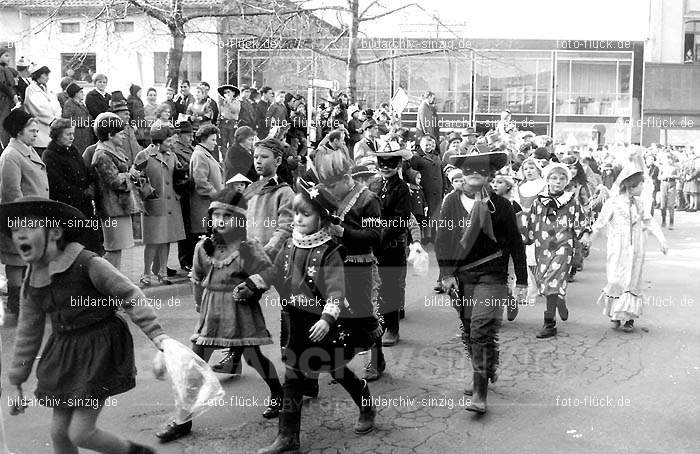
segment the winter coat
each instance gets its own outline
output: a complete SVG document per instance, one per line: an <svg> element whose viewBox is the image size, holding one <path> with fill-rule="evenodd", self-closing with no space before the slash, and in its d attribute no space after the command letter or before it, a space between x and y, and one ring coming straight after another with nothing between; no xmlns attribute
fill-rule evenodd
<svg viewBox="0 0 700 454"><path fill-rule="evenodd" d="M90 114L85 104L79 102L70 97L63 106L62 117L70 120L75 127L75 136L73 145L81 155L86 148L97 142L93 130L90 126Z"/></svg>
<svg viewBox="0 0 700 454"><path fill-rule="evenodd" d="M97 215L101 217L119 217L139 213L142 209L142 204L139 195L135 193L135 188L129 172L130 162L121 150L114 149L111 144L104 142L98 142L92 160L92 166L96 174L99 195L96 200Z"/></svg>
<svg viewBox="0 0 700 454"><path fill-rule="evenodd" d="M419 149L410 161L411 168L415 169L420 173L421 177L420 185L423 191L428 207L428 216L434 219L438 218L443 196L443 191L444 185L442 168L443 164L438 154L434 153L426 154L423 150Z"/></svg>
<svg viewBox="0 0 700 454"><path fill-rule="evenodd" d="M255 181L259 178L257 173L254 168L254 163L252 155L249 151L243 148L240 144L236 143L228 150L225 161L225 172L224 181L227 181L231 178L240 173L252 181Z"/></svg>
<svg viewBox="0 0 700 454"><path fill-rule="evenodd" d="M271 177L256 181L249 186L244 193L248 203L246 220L247 234L248 239L255 239L261 242L269 257L275 257L286 241L291 236L293 216L292 205L294 193L288 184L279 182L279 177L275 176L273 182Z"/></svg>
<svg viewBox="0 0 700 454"><path fill-rule="evenodd" d="M416 128L424 135L431 135L436 141L439 140L439 128L437 122L438 120L436 107L425 100L421 104L418 111Z"/></svg>
<svg viewBox="0 0 700 454"><path fill-rule="evenodd" d="M87 217L93 216L93 210L92 201L94 197L94 183L88 168L86 167L81 155L74 145L67 147L60 146L55 141L51 141L43 154L42 158L47 168L50 198L76 207Z"/></svg>
<svg viewBox="0 0 700 454"><path fill-rule="evenodd" d="M34 81L27 89L25 93L25 98L24 107L26 111L38 120L38 124L39 134L33 146L43 148L47 147L51 140L49 134L51 121L61 117L61 109L57 97L45 87L41 86Z"/></svg>
<svg viewBox="0 0 700 454"><path fill-rule="evenodd" d="M206 227L205 222L208 214L208 210L212 195L224 188L221 168L218 161L214 157L204 146L198 144L195 148L192 154L189 165L190 176L194 182L194 189L190 196L190 225L192 233L202 233L206 232Z"/></svg>
<svg viewBox="0 0 700 454"><path fill-rule="evenodd" d="M108 92L103 95L96 90L98 89L94 89L86 94L85 100L85 104L89 112L91 119L94 120L100 113L109 112L110 110L110 104L111 96Z"/></svg>

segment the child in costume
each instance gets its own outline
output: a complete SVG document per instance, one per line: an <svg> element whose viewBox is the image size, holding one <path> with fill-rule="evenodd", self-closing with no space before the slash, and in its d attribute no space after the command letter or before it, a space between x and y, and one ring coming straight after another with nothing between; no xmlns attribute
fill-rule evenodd
<svg viewBox="0 0 700 454"><path fill-rule="evenodd" d="M591 194L587 177L584 169L578 158L569 154L562 159L562 163L567 165L571 174L571 178L565 190L574 193L574 196L581 206L585 217L585 221L591 222L590 218L589 203L591 198ZM567 278L568 282L573 282L577 272L582 270L584 258L588 255L588 250L583 248L582 244L578 239L574 239L574 255L571 270Z"/></svg>
<svg viewBox="0 0 700 454"><path fill-rule="evenodd" d="M272 344L272 338L266 327L259 301L262 293L257 291L256 281L260 282L260 273L271 268L272 264L258 241L246 239L246 204L243 194L233 189L224 189L214 195L208 211L212 233L196 245L192 271L196 309L200 316L196 331L191 337L193 351L207 362L215 349L228 348L238 357L242 357L263 378L270 390L269 404L262 416L268 419L276 417L281 407L282 388L273 364L260 350L261 345ZM172 421L158 436L164 442L174 440L188 434L192 426L192 421Z"/></svg>
<svg viewBox="0 0 700 454"><path fill-rule="evenodd" d="M592 227L592 233L588 239L587 244L591 242L603 228L607 226L607 283L600 296L598 303L604 303L604 315L609 316L613 328L618 328L622 325L623 332L632 332L634 328L634 320L642 314L643 301L642 290L643 283L642 276L645 256L645 232L650 231L660 243L662 252L666 255L668 248L664 236L660 228L648 211L644 210L641 198L644 180L644 164L640 155L632 154L620 173L616 182L618 192L606 202L597 220Z"/></svg>
<svg viewBox="0 0 700 454"><path fill-rule="evenodd" d="M21 290L21 308L12 364L8 374L10 383L17 387L19 396L15 401L22 399L21 385L27 380L42 342L46 315L50 315L52 332L41 355L37 368L38 385L34 395L46 406L53 408L51 435L54 451L77 453L80 448L106 453L142 454L155 453L151 449L120 438L95 426L107 397L123 393L135 387L135 366L133 340L126 322L117 312L121 307L158 348L166 337L152 308L138 303L146 299L143 292L106 260L87 250L78 241L82 233L76 226L86 218L75 207L41 197L29 196L15 202L0 205L0 228L11 237L22 259L29 264ZM19 221L29 221L22 228Z"/></svg>
<svg viewBox="0 0 700 454"><path fill-rule="evenodd" d="M568 311L565 301L568 277L573 261L575 242L580 239L586 230L584 211L574 193L565 189L571 177L568 167L560 163L551 163L543 170L547 186L547 190L538 195L531 208L524 227L526 244L534 244L536 263L534 274L539 294L546 296L546 306L543 329L537 334L537 338L548 338L556 335L557 331L555 318L557 310L562 321L567 321Z"/></svg>
<svg viewBox="0 0 700 454"><path fill-rule="evenodd" d="M522 210L518 219L521 224L525 225L527 221L527 216L536 198L542 191L546 189L546 182L543 177L543 168L538 160L533 157L524 160L519 170L523 173L524 180L520 182L517 189ZM526 253L528 269L528 288L527 301L534 301L538 294L536 282L534 276L534 270L536 265L534 244L528 244L526 247ZM542 162L548 162L544 158Z"/></svg>
<svg viewBox="0 0 700 454"><path fill-rule="evenodd" d="M253 182L241 173L239 173L234 176L225 182L228 185L232 185L230 186L240 192L244 192L247 187Z"/></svg>
<svg viewBox="0 0 700 454"><path fill-rule="evenodd" d="M320 372L328 372L350 395L361 411L354 428L355 433L364 434L373 430L376 412L367 383L356 376L346 365L357 353L373 341L365 330L356 325L346 306L346 294L344 270L344 248L334 240L329 225L339 221L330 214L336 209L332 197L324 187L312 185L300 178L298 186L301 191L294 198L294 233L275 259L275 268L263 273L259 290L267 289L270 284L274 285L288 306L289 324L289 337L285 362L284 405L280 414L278 435L271 445L259 450L257 454L268 454L288 452L299 452L302 402L306 376L316 377Z"/></svg>
<svg viewBox="0 0 700 454"><path fill-rule="evenodd" d="M517 219L522 211L522 208L516 200L517 194L517 189L515 182L511 176L504 174L496 174L491 182L492 189L498 195L505 198L510 201ZM516 278L512 258L509 259L508 274L508 283L509 299L506 312L508 321L513 321L517 316L519 311L517 302L514 296L516 289Z"/></svg>

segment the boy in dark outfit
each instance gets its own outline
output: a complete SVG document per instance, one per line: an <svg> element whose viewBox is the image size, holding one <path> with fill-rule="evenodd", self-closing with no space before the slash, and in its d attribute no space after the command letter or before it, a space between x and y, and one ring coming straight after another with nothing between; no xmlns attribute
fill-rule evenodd
<svg viewBox="0 0 700 454"><path fill-rule="evenodd" d="M527 284L525 249L518 228L514 211L510 201L493 193L488 183L496 171L508 164L508 154L500 152L492 152L474 155L453 155L450 159L453 165L462 169L465 179L464 184L445 198L441 211L435 246L443 287L453 296L453 306L458 310L463 329L463 340L473 368L473 392L470 386L464 394L474 395L466 409L480 413L486 412L487 381L496 382L499 352L497 340L504 306L508 303L508 290L507 285L509 256L513 258L517 287L517 299L521 300Z"/></svg>

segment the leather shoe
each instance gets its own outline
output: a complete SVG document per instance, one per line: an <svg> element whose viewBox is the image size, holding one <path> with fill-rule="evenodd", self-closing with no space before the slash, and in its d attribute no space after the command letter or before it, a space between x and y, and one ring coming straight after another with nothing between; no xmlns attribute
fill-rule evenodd
<svg viewBox="0 0 700 454"><path fill-rule="evenodd" d="M267 408L262 415L264 419L272 419L278 417L281 410L282 409L283 397L281 394L276 396L270 396L270 404Z"/></svg>
<svg viewBox="0 0 700 454"><path fill-rule="evenodd" d="M359 416L354 426L354 432L357 434L366 434L370 432L374 429L374 426L376 414L376 407L373 405L367 407L363 407L360 411Z"/></svg>
<svg viewBox="0 0 700 454"><path fill-rule="evenodd" d="M192 424L191 420L182 424L178 424L174 421L168 424L164 430L160 432L156 433L156 437L158 437L162 443L166 443L180 438L187 435L191 432Z"/></svg>
<svg viewBox="0 0 700 454"><path fill-rule="evenodd" d="M546 325L537 333L536 337L540 339L542 339L552 337L556 335L557 333L557 328L554 326L550 326Z"/></svg>
<svg viewBox="0 0 700 454"><path fill-rule="evenodd" d="M392 346L396 345L399 341L399 335L398 331L388 330L384 333L384 334L382 338L382 346Z"/></svg>
<svg viewBox="0 0 700 454"><path fill-rule="evenodd" d="M564 321L568 320L569 314L569 312L564 299L560 298L557 302L557 309L560 317L562 321Z"/></svg>
<svg viewBox="0 0 700 454"><path fill-rule="evenodd" d="M167 277L172 277L177 275L177 271L176 270L169 267L166 267L166 273Z"/></svg>
<svg viewBox="0 0 700 454"><path fill-rule="evenodd" d="M225 356L216 364L211 369L216 372L221 373L236 375L240 375L242 371L241 355L239 351L231 350L229 349Z"/></svg>

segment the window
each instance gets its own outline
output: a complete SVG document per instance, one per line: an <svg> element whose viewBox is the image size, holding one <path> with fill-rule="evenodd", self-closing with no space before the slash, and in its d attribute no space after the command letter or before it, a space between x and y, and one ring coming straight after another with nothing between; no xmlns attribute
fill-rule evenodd
<svg viewBox="0 0 700 454"><path fill-rule="evenodd" d="M694 20L696 21L690 21L685 23L684 48L683 62L687 63L695 63L700 62L700 21Z"/></svg>
<svg viewBox="0 0 700 454"><path fill-rule="evenodd" d="M118 21L114 23L115 30L113 30L117 33L124 33L133 32L134 30L134 22L130 21Z"/></svg>
<svg viewBox="0 0 700 454"><path fill-rule="evenodd" d="M615 116L629 116L631 112L631 56L627 54L611 54L572 53L560 52L557 59L556 113L560 115Z"/></svg>
<svg viewBox="0 0 700 454"><path fill-rule="evenodd" d="M514 114L549 114L550 110L551 88L551 53L545 52L498 52L482 51L477 53L475 60L475 113L500 113L503 109L508 109Z"/></svg>
<svg viewBox="0 0 700 454"><path fill-rule="evenodd" d="M202 78L201 71L201 52L183 52L183 56L181 62L179 70L179 80L189 80L191 84L200 82ZM154 80L155 84L165 84L167 81L166 65L168 52L154 52Z"/></svg>
<svg viewBox="0 0 700 454"><path fill-rule="evenodd" d="M61 33L79 33L80 31L80 23L78 22L64 22L62 23L61 24Z"/></svg>
<svg viewBox="0 0 700 454"><path fill-rule="evenodd" d="M434 93L436 98L436 105L438 112L470 113L471 83L471 58L461 56L457 58L453 56L426 56L424 57L408 57L395 60L397 69L397 86L403 88L413 100L420 100L425 92L430 91ZM413 103L409 103L409 107L414 107Z"/></svg>
<svg viewBox="0 0 700 454"><path fill-rule="evenodd" d="M61 54L61 71L62 77L68 76L79 82L92 82L92 77L96 71L96 54L92 53L84 54L77 54L69 53L67 54Z"/></svg>

